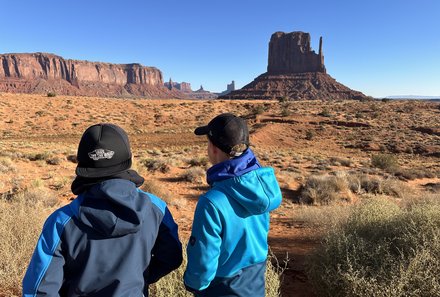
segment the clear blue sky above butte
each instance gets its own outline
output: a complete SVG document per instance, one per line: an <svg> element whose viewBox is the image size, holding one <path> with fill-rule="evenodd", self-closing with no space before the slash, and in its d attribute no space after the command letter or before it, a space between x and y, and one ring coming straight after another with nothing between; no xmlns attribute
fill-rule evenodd
<svg viewBox="0 0 440 297"><path fill-rule="evenodd" d="M199 0L175 1L129 0L125 1L107 0L38 0L0 0L0 53L38 52L48 52L60 55L64 58L115 63L138 63L159 68L163 73L164 80L183 81L190 82L194 90L202 84L205 89L218 92L226 89L226 84L234 79L238 88L250 82L257 76L266 71L269 39L272 33L279 31L303 31L311 34L313 48L317 53L319 37L323 35L323 48L327 72L341 83L372 96L379 97L390 95L413 95L440 96L440 0L371 0L367 1L345 0L336 1L320 0L311 1L279 0L229 0L215 1Z"/></svg>

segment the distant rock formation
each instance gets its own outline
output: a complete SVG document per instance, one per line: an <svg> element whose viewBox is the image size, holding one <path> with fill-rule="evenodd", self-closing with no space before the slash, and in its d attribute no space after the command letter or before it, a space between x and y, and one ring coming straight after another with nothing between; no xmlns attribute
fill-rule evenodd
<svg viewBox="0 0 440 297"><path fill-rule="evenodd" d="M235 91L235 82L234 80L230 83L232 84L227 84L227 89L219 94L219 96L223 96L228 94L232 92L233 91Z"/></svg>
<svg viewBox="0 0 440 297"><path fill-rule="evenodd" d="M74 60L68 60L56 55L44 53L32 53L28 54L0 54L0 91L18 93L42 93L53 92L57 94L112 97L136 97L159 98L180 98L184 97L180 91L171 91L163 86L162 74L160 70L154 67L146 67L139 64L115 64Z"/></svg>
<svg viewBox="0 0 440 297"><path fill-rule="evenodd" d="M270 75L283 74L289 74L311 72L318 72L327 73L324 64L324 59L322 51L322 37L320 37L319 54L317 54L311 49L310 40L310 33L296 32L289 33L277 32L273 34L269 43L269 55L267 71Z"/></svg>
<svg viewBox="0 0 440 297"><path fill-rule="evenodd" d="M193 92L192 92L190 97L194 99L215 99L219 96L217 94L204 90L203 86L201 85L199 89Z"/></svg>
<svg viewBox="0 0 440 297"><path fill-rule="evenodd" d="M322 36L320 39L318 55L311 49L309 33L299 32L284 33L282 32L276 32L271 37L269 44L269 52L267 72L259 76L252 82L240 89L219 97L219 99L277 99L302 100L312 100L319 99L323 100L336 99L352 99L363 100L369 98L362 93L351 89L339 83L326 73L322 48L323 44Z"/></svg>
<svg viewBox="0 0 440 297"><path fill-rule="evenodd" d="M170 90L174 89L173 88L185 93L190 93L192 92L191 85L190 83L184 82L179 83L177 82L173 82L171 78L170 78L169 82L165 82L164 85Z"/></svg>

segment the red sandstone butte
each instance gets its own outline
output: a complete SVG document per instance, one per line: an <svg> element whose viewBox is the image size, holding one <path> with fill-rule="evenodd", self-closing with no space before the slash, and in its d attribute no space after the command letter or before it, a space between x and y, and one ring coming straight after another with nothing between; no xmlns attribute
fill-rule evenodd
<svg viewBox="0 0 440 297"><path fill-rule="evenodd" d="M163 86L163 80L161 71L154 67L147 67L136 63L130 64L116 64L75 60L65 59L57 55L45 53L25 53L21 54L0 54L0 91L15 93L44 93L52 92L57 94L108 97L135 97L158 98L184 98L183 94L176 90L169 90Z"/></svg>
<svg viewBox="0 0 440 297"><path fill-rule="evenodd" d="M299 32L283 33L285 32L275 32L271 37L269 44L269 52L267 72L262 74L241 89L232 92L226 95L218 97L221 99L275 99L298 100L313 100L317 99L322 100L349 99L364 100L369 98L362 93L351 89L338 82L326 73L322 48L322 36L320 39L318 55L311 49L309 33Z"/></svg>

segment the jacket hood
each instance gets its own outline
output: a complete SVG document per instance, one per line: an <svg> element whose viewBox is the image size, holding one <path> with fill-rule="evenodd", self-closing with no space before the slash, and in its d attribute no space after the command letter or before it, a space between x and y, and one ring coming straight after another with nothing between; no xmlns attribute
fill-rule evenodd
<svg viewBox="0 0 440 297"><path fill-rule="evenodd" d="M273 168L261 166L256 159L252 151L249 149L241 156L215 165L208 170L208 181L211 185L213 189L217 189L224 193L235 200L251 214L261 214L265 212L272 211L280 205L282 197L280 188L276 179Z"/></svg>
<svg viewBox="0 0 440 297"><path fill-rule="evenodd" d="M87 226L108 237L116 237L137 232L140 228L143 222L144 212L148 209L148 205L151 201L141 196L133 182L122 179L110 179L95 185L82 194L83 198L83 202L79 208L78 219Z"/></svg>
<svg viewBox="0 0 440 297"><path fill-rule="evenodd" d="M260 214L274 210L280 205L282 198L281 191L275 176L273 168L268 167L264 167L252 171L241 176L221 181L214 183L213 189L218 189L229 197L233 198L237 202L248 211L251 215Z"/></svg>
<svg viewBox="0 0 440 297"><path fill-rule="evenodd" d="M215 165L208 169L207 174L207 181L210 186L214 181L219 181L235 177L240 176L246 173L261 167L254 154L251 149L247 149L241 156L219 163Z"/></svg>

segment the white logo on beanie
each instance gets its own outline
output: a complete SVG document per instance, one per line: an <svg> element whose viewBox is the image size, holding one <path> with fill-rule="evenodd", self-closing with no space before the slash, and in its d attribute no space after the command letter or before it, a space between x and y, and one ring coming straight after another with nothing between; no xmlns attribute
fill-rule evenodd
<svg viewBox="0 0 440 297"><path fill-rule="evenodd" d="M95 161L102 159L110 159L113 157L114 153L115 152L110 150L104 149L96 149L93 151L88 153L89 158L93 159Z"/></svg>

